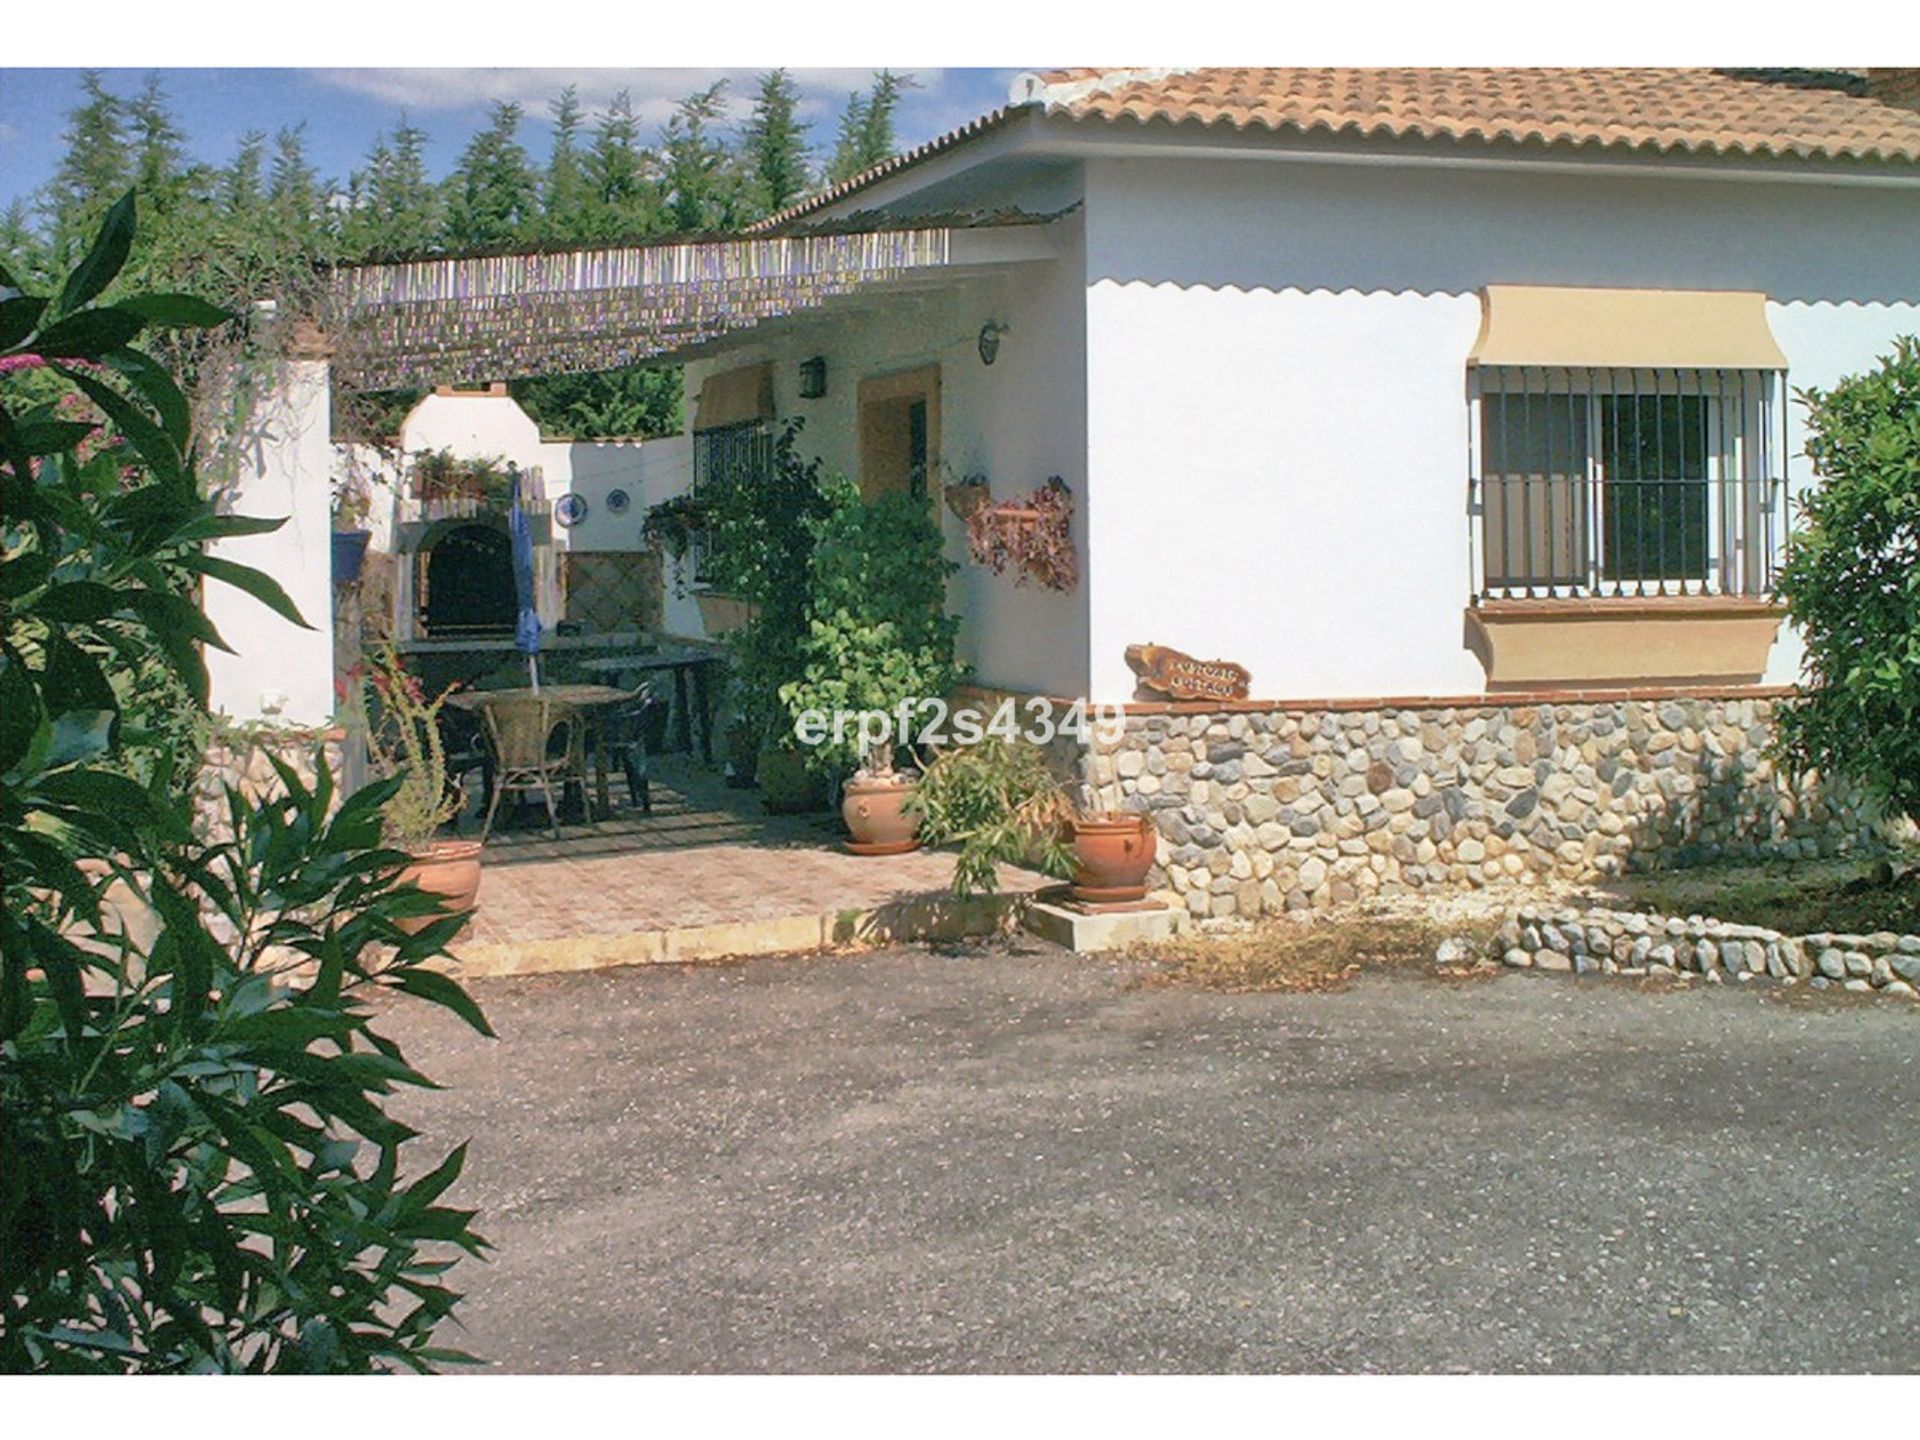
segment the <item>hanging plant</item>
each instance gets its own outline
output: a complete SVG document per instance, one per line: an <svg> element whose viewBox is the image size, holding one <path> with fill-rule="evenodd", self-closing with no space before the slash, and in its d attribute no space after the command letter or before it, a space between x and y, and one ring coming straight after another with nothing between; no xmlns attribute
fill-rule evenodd
<svg viewBox="0 0 1920 1440"><path fill-rule="evenodd" d="M1009 502L979 504L966 518L971 558L997 575L1014 568L1017 587L1030 580L1049 590L1070 591L1078 584L1078 562L1071 536L1072 497L1064 481L1056 475L1040 488Z"/></svg>

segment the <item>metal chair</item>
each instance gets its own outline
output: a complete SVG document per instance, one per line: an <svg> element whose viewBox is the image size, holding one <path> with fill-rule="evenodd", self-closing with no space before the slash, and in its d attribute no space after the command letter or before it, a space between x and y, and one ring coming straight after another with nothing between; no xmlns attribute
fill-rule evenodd
<svg viewBox="0 0 1920 1440"><path fill-rule="evenodd" d="M541 695L488 700L482 708L495 759L495 781L481 837L483 842L488 838L502 794L538 791L546 804L551 838L559 839L557 785L563 788L569 775L578 773L580 722L572 707ZM553 736L564 731L564 742L559 754L553 754Z"/></svg>
<svg viewBox="0 0 1920 1440"><path fill-rule="evenodd" d="M606 755L610 764L617 764L624 775L631 804L645 814L652 814L650 790L648 731L657 729L666 709L665 701L654 696L649 685L641 685L623 702L606 707L601 717Z"/></svg>
<svg viewBox="0 0 1920 1440"><path fill-rule="evenodd" d="M457 833L466 817L466 777L477 768L482 774L481 810L488 810L494 797L496 767L493 748L483 716L449 706L442 710L439 719L447 772L450 782L459 789L463 797L461 813L453 817Z"/></svg>

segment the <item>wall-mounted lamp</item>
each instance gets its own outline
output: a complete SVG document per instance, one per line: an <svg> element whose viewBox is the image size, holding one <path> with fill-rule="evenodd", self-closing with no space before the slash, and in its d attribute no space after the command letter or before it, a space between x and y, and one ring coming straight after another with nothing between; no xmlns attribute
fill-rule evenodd
<svg viewBox="0 0 1920 1440"><path fill-rule="evenodd" d="M827 362L823 356L814 356L801 362L799 366L799 394L801 398L811 399L824 397L827 392Z"/></svg>
<svg viewBox="0 0 1920 1440"><path fill-rule="evenodd" d="M978 353L983 364L989 366L995 363L999 350L1001 337L1010 331L1011 327L998 321L990 320L980 328L977 340Z"/></svg>

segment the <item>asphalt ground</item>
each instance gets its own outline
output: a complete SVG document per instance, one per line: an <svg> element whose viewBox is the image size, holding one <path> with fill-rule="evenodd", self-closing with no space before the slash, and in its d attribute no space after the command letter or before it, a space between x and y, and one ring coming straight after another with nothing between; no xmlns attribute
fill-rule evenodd
<svg viewBox="0 0 1920 1440"><path fill-rule="evenodd" d="M458 1268L462 1322L438 1335L509 1372L1814 1372L1920 1370L1920 1005L1715 987L1681 991L1523 973L1471 984L1377 977L1340 993L1232 995L1145 985L1138 967L1024 945L892 951L475 982L497 1041L409 1000L386 1019L414 1062L449 1088L402 1104L432 1150L471 1137L469 1166L451 1200L478 1208L495 1257Z"/></svg>

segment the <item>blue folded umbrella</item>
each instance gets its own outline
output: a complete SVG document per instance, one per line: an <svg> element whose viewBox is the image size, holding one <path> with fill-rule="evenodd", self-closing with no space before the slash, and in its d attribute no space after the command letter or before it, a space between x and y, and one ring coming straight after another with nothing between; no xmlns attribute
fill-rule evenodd
<svg viewBox="0 0 1920 1440"><path fill-rule="evenodd" d="M510 470L511 502L508 518L518 610L515 635L517 648L527 656L532 686L537 691L539 687L537 658L540 648L542 631L535 602L533 543L529 523L522 504L521 476L516 468Z"/></svg>

